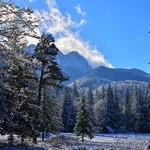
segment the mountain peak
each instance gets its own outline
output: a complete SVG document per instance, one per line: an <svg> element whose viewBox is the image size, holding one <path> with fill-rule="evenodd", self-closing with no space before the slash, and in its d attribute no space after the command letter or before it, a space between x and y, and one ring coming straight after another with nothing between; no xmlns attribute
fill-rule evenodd
<svg viewBox="0 0 150 150"><path fill-rule="evenodd" d="M77 52L76 51L72 51L67 54L65 56L64 54L60 52L57 57L58 63L61 67L67 67L65 66L72 67L73 67L85 73L86 73L92 70L92 68L88 63L86 59Z"/></svg>
<svg viewBox="0 0 150 150"><path fill-rule="evenodd" d="M71 51L71 52L65 55L61 52L60 51L58 55L57 56L57 61L60 66L61 67L63 72L64 72L70 77L70 81L68 82L71 82L81 77L93 69L88 63L86 59L77 52L75 51Z"/></svg>

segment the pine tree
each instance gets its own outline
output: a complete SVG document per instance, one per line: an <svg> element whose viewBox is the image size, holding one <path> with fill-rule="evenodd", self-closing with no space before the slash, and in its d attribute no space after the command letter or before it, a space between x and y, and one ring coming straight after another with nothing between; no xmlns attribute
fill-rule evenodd
<svg viewBox="0 0 150 150"><path fill-rule="evenodd" d="M87 136L91 139L91 138L95 137L93 136L94 130L94 128L92 122L93 118L91 118L91 114L89 110L89 105L88 107L87 102L84 96L84 95L83 93L81 98L79 107L77 115L77 120L74 130L76 136L81 136L82 140L82 142L84 141L84 137Z"/></svg>
<svg viewBox="0 0 150 150"><path fill-rule="evenodd" d="M114 128L116 123L115 120L116 119L115 116L115 107L114 94L112 90L110 83L107 88L106 94L107 104L107 119L106 117L107 123L105 123L109 126L110 126Z"/></svg>
<svg viewBox="0 0 150 150"><path fill-rule="evenodd" d="M73 84L72 92L72 96L71 97L73 101L74 109L75 116L77 116L77 111L79 104L79 98L80 100L79 95L80 95L78 89L77 88L77 84L75 81ZM75 121L76 123L76 118Z"/></svg>
<svg viewBox="0 0 150 150"><path fill-rule="evenodd" d="M10 70L8 75L13 75L9 78L10 79L6 78L5 81L4 87L7 92L7 98L4 103L5 107L5 111L3 111L3 118L5 126L9 128L10 126L9 124L13 125L14 124L15 125L11 127L11 133L9 130L9 134L14 134L13 133L20 135L21 135L23 141L26 136L33 135L28 133L34 132L34 129L33 118L35 118L34 114L30 112L33 112L38 109L36 106L36 101L35 103L36 97L36 78L34 70L36 70L29 64L25 64L24 63L23 68L19 67L19 70L17 70L12 74L12 69ZM8 130L10 129L6 129L6 133L8 134ZM12 114L14 115L9 115Z"/></svg>
<svg viewBox="0 0 150 150"><path fill-rule="evenodd" d="M114 101L114 113L113 111L114 115L114 122L115 122L114 126L115 128L119 128L121 124L121 116L120 103L119 105L120 101L116 88L115 87L114 94L114 99L113 97Z"/></svg>
<svg viewBox="0 0 150 150"><path fill-rule="evenodd" d="M131 131L132 120L132 116L131 103L131 99L130 94L128 89L125 90L125 91L123 103L123 113L124 123L125 129L129 131L130 129Z"/></svg>
<svg viewBox="0 0 150 150"><path fill-rule="evenodd" d="M42 110L40 116L39 114L39 118L41 118L40 125L39 124L40 128L39 130L42 132L42 140L44 140L44 138L48 136L50 132L54 133L54 134L58 133L59 130L62 129L62 123L61 114L60 110L61 110L59 103L59 102L56 98L55 93L55 89L53 87L49 87L45 89L44 88L43 98L42 102L44 103L41 105Z"/></svg>
<svg viewBox="0 0 150 150"><path fill-rule="evenodd" d="M73 90L72 88L73 92L72 95L74 103L76 104L76 108L79 101L79 92L77 88L77 84L78 83L74 82L73 86Z"/></svg>
<svg viewBox="0 0 150 150"><path fill-rule="evenodd" d="M65 87L63 97L62 112L62 118L64 127L64 131L67 132L73 132L74 126L75 128L75 111L74 107L73 102L70 96L68 87Z"/></svg>
<svg viewBox="0 0 150 150"><path fill-rule="evenodd" d="M93 109L94 105L93 98L94 100L93 95L92 89L91 82L88 90L88 94L87 101L88 99L89 110L91 113L93 120L92 121L94 126L96 124L95 120L94 111Z"/></svg>
<svg viewBox="0 0 150 150"><path fill-rule="evenodd" d="M150 133L150 83L148 83L148 86L145 98L142 104L141 112L142 116L143 127L142 130L144 132Z"/></svg>
<svg viewBox="0 0 150 150"><path fill-rule="evenodd" d="M47 101L53 101L52 97L50 98L46 97L49 95L45 96L45 90L46 92L49 87L62 87L61 82L70 79L62 73L60 68L59 67L55 57L58 53L59 49L55 46L54 42L55 42L53 37L51 36L53 35L46 34L42 33L44 34L41 37L40 41L37 45L35 49L35 55L38 60L39 60L40 64L39 84L38 89L38 104L41 108L42 113L43 115L41 119L42 122L40 123L41 127L40 128L42 132L43 137L42 140L44 140L44 135L45 129L49 129L51 128L46 127L53 123L54 120L53 119L49 120L49 123L49 125L47 121L45 124L45 120L48 120L47 118L50 118L50 115L49 117L44 114L46 114L48 115L46 111L46 103L50 103L48 104L52 103ZM54 111L53 109L50 111ZM49 132L52 131L50 130L49 130ZM48 131L48 130L46 131L47 133ZM56 111L55 113L57 114ZM51 106L50 108L52 108ZM59 109L58 111L60 111Z"/></svg>
<svg viewBox="0 0 150 150"><path fill-rule="evenodd" d="M36 115L36 112L40 111L40 109L37 104L37 84L36 69L35 67L29 64L26 64L22 70L22 76L19 77L21 80L22 87L22 91L25 96L22 100L22 105L20 105L19 112L19 120L18 124L19 128L18 129L21 134L22 140L28 136L33 138L34 136L32 135L37 135L38 133L38 131L36 131L36 123L38 119Z"/></svg>
<svg viewBox="0 0 150 150"><path fill-rule="evenodd" d="M96 123L98 127L99 128L101 129L104 128L107 124L106 125L107 121L107 103L106 94L104 86L102 86L100 90L95 104L94 105L94 111L95 115Z"/></svg>
<svg viewBox="0 0 150 150"><path fill-rule="evenodd" d="M3 94L5 98L2 98L3 104L5 108L3 112L3 116L1 116L3 127L4 133L9 134L10 136L9 140L11 145L13 142L13 134L24 134L24 132L29 124L27 122L30 120L27 120L28 116L27 111L24 115L25 110L23 106L27 100L28 98L24 88L26 77L22 74L26 65L32 65L32 61L25 52L24 49L25 48L27 44L27 40L24 38L27 36L35 36L36 33L34 31L35 27L37 27L36 23L38 23L36 19L32 17L33 12L31 9L25 8L21 9L13 3L11 2L4 2L0 1L0 38L1 60L3 63L2 69L3 71L1 75L3 83ZM21 127L20 121L21 123L23 119L27 124L24 123L25 127Z"/></svg>
<svg viewBox="0 0 150 150"><path fill-rule="evenodd" d="M17 55L15 57L21 60L21 53L23 49L24 48L25 48L27 44L27 40L24 38L28 36L32 37L36 37L37 33L35 31L36 26L37 28L38 22L37 24L37 19L34 17L32 9L26 8L20 8L13 3L12 1L6 2L0 1L0 43L0 47L2 54L3 52L3 57L6 56L8 57L4 59L7 59L7 63L12 60L10 58L15 55ZM18 56L18 52L20 52L19 54Z"/></svg>
<svg viewBox="0 0 150 150"><path fill-rule="evenodd" d="M143 123L142 106L144 102L144 98L143 98L141 90L136 87L133 92L133 97L132 101L133 101L132 109L133 107L132 111L133 117L134 127L134 131L139 132L141 132L144 124Z"/></svg>

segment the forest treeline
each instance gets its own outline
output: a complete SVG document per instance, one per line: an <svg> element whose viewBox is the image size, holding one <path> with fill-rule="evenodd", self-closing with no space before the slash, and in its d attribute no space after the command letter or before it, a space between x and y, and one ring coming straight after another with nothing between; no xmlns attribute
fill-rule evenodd
<svg viewBox="0 0 150 150"><path fill-rule="evenodd" d="M103 88L101 91L97 91L93 96L92 86L90 86L88 92L80 91L77 90L77 86L74 82L74 86L71 91L70 88L66 87L62 90L59 89L63 87L62 82L70 79L69 77L63 73L58 65L56 57L59 51L55 44L55 40L51 34L44 33L40 36L36 33L36 29L39 25L38 20L35 18L34 13L31 8L20 8L11 1L9 2L4 2L0 0L0 81L0 134L5 135L9 135L8 139L10 144L13 144L13 135L15 134L20 136L22 141L29 137L36 143L40 133L42 136L42 140L51 133L59 133L60 131L69 132L74 132L76 136L81 136L83 142L85 136L93 137L93 133L101 129L107 125L112 127L117 130L122 129L127 131L144 132L150 132L150 86L148 86L147 93L143 96L139 89L135 88L131 93L127 89L124 94L124 101L120 101L116 90L109 85L107 89ZM24 50L28 43L27 37L35 38L39 41L34 50L33 55Z"/></svg>
<svg viewBox="0 0 150 150"><path fill-rule="evenodd" d="M104 86L103 85L95 91L93 93L92 87L90 84L88 90L86 90L85 97L87 100L87 104L89 108L91 113L90 113L94 119L93 123L96 130L96 132L101 132L104 127L109 126L113 128L116 132L130 132L149 133L150 131L150 83L148 83L147 91L144 94L139 87L138 89L137 85L136 85L131 89L126 88L120 97L120 94L116 89L111 87L111 84ZM65 131L70 132L72 132L75 125L75 117L72 119L77 110L80 100L80 96L81 92L76 89L78 89L76 84L75 82L73 86L71 89L67 87L65 88L63 94L61 95L62 103L63 101L62 108L63 114L62 118L64 122ZM71 119L70 121L68 120Z"/></svg>

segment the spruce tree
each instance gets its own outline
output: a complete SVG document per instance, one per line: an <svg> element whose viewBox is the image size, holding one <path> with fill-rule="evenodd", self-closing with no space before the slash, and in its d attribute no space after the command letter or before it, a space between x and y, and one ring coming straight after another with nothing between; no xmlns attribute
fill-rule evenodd
<svg viewBox="0 0 150 150"><path fill-rule="evenodd" d="M27 45L27 40L24 38L27 36L35 36L36 33L34 31L35 27L37 27L36 23L38 23L36 19L32 17L33 12L31 9L25 8L20 9L20 8L10 1L11 2L4 2L0 1L0 38L1 62L3 62L2 70L1 75L3 83L4 92L5 98L2 99L5 106L5 110L3 112L2 121L3 119L2 125L3 123L4 131L5 133L10 135L9 141L10 139L10 144L14 143L13 142L13 134L17 134L22 136L23 137L24 132L27 128L27 126L29 126L28 122L29 120L27 119L29 115L25 110L24 105L29 99L25 90L28 86L29 85L25 85L26 83L27 76L24 76L25 68L26 70L26 65L31 66L33 65L32 58L31 58L25 53L24 49ZM20 124L24 124L25 127L21 127L22 125ZM29 72L31 71L30 69ZM20 123L23 122L25 123Z"/></svg>
<svg viewBox="0 0 150 150"><path fill-rule="evenodd" d="M123 105L123 114L124 122L124 126L127 131L130 131L131 130L132 120L132 116L131 103L131 99L130 94L128 89L126 89L124 94Z"/></svg>
<svg viewBox="0 0 150 150"><path fill-rule="evenodd" d="M106 103L107 107L107 117L106 115L107 119L106 117L107 123L105 123L109 126L113 127L114 128L116 123L115 120L116 119L115 116L116 118L115 113L115 107L114 94L110 84L109 84L107 88L106 94L107 104Z"/></svg>
<svg viewBox="0 0 150 150"><path fill-rule="evenodd" d="M94 107L94 102L93 98L94 100L93 96L92 87L90 82L90 85L88 89L88 94L87 98L89 107L89 110L91 113L93 120L92 121L94 126L96 124L95 119L93 107Z"/></svg>
<svg viewBox="0 0 150 150"><path fill-rule="evenodd" d="M134 131L138 132L142 132L142 129L144 125L143 122L144 124L143 119L143 114L142 109L144 108L142 108L144 103L144 99L142 93L140 89L135 88L135 90L134 88L135 94L132 96L134 96L133 111L132 110L134 122Z"/></svg>
<svg viewBox="0 0 150 150"><path fill-rule="evenodd" d="M106 125L107 121L107 105L106 92L104 86L102 86L100 90L95 104L94 105L94 110L96 122L98 129L100 128L100 129L104 128L107 124Z"/></svg>
<svg viewBox="0 0 150 150"><path fill-rule="evenodd" d="M120 127L121 123L121 113L120 104L120 100L116 89L115 87L114 94L114 99L113 97L114 101L114 113L113 111L114 115L114 123L115 121L114 127L118 129Z"/></svg>
<svg viewBox="0 0 150 150"><path fill-rule="evenodd" d="M77 136L81 136L82 140L83 143L84 141L84 137L87 136L91 139L91 138L95 137L93 135L94 131L93 122L92 124L93 117L92 119L91 112L89 110L89 105L88 107L87 101L84 96L84 93L83 93L80 101L79 108L77 114L77 120L74 130L75 135Z"/></svg>
<svg viewBox="0 0 150 150"><path fill-rule="evenodd" d="M75 119L76 121L75 116L75 111L73 103L73 101L70 96L68 87L65 87L63 97L62 112L62 118L64 127L64 131L67 132L73 132L73 130L75 126Z"/></svg>
<svg viewBox="0 0 150 150"><path fill-rule="evenodd" d="M72 96L71 97L73 101L74 109L75 116L77 116L77 111L79 104L79 100L80 100L79 96L79 92L77 88L77 84L75 81L73 84L72 92ZM75 117L75 121L76 123L76 119Z"/></svg>
<svg viewBox="0 0 150 150"><path fill-rule="evenodd" d="M36 129L36 123L38 120L37 116L36 115L37 112L41 110L40 109L37 104L37 82L38 80L36 76L36 67L33 65L26 64L22 70L22 77L20 77L22 86L23 93L26 95L22 100L23 100L22 105L21 104L19 110L18 110L20 114L20 118L18 123L19 127L19 131L21 134L22 140L28 136L34 138L34 134L36 136L38 135L38 131Z"/></svg>
<svg viewBox="0 0 150 150"><path fill-rule="evenodd" d="M145 98L142 104L141 113L142 111L143 125L144 123L142 130L143 128L143 132L145 132L150 133L150 83L148 83L148 86Z"/></svg>
<svg viewBox="0 0 150 150"><path fill-rule="evenodd" d="M44 89L43 98L42 102L44 103L41 105L41 110L42 108L41 115L40 113L39 118L41 118L41 120L39 126L40 127L39 130L40 131L42 132L42 140L44 140L44 138L48 136L50 132L55 134L58 133L59 130L62 129L62 121L61 114L60 110L61 110L59 103L59 102L56 98L55 93L55 89L52 87L46 87L48 88Z"/></svg>

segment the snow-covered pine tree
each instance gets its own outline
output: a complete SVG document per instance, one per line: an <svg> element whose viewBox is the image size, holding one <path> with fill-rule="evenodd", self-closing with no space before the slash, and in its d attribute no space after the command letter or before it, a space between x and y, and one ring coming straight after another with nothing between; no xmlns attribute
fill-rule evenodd
<svg viewBox="0 0 150 150"><path fill-rule="evenodd" d="M88 89L88 94L87 98L89 102L89 104L93 110L93 102L94 104L93 99L93 95L91 82Z"/></svg>
<svg viewBox="0 0 150 150"><path fill-rule="evenodd" d="M116 123L115 120L116 120L115 116L116 118L115 113L115 107L114 94L110 84L109 84L107 88L106 94L107 104L107 117L106 115L107 119L106 117L107 123L105 123L109 126L113 127L114 128Z"/></svg>
<svg viewBox="0 0 150 150"><path fill-rule="evenodd" d="M116 88L114 90L114 99L113 97L114 101L114 113L113 111L114 115L114 122L115 122L114 126L117 130L120 126L121 124L121 112L120 105L120 101Z"/></svg>
<svg viewBox="0 0 150 150"><path fill-rule="evenodd" d="M142 94L141 90L136 87L138 86L135 86L134 90L133 88L132 97L132 108L133 122L132 120L133 124L133 127L134 131L139 132L141 132L144 124L143 125L144 121L143 123L142 108L142 106L144 102L143 94Z"/></svg>
<svg viewBox="0 0 150 150"><path fill-rule="evenodd" d="M27 136L33 138L35 137L33 136L38 134L38 132L36 129L36 123L38 120L37 115L36 117L36 112L40 111L40 109L37 104L37 81L36 72L35 74L36 69L34 65L26 64L25 64L22 70L22 74L19 78L21 82L20 83L22 87L22 94L26 96L22 98L22 101L19 109L18 110L19 114L18 119L18 126L19 136L20 134L23 141Z"/></svg>
<svg viewBox="0 0 150 150"><path fill-rule="evenodd" d="M31 115L31 111L35 111L34 110L35 107L37 109L35 100L36 100L36 83L35 69L32 63L32 58L28 58L28 56L24 55L23 55L22 59L27 60L27 62L19 62L17 63L14 57L14 61L12 58L12 64L16 67L9 66L6 64L3 68L5 73L7 73L7 75L5 75L4 82L4 87L8 92L8 99L4 102L6 103L5 108L9 110L8 112L6 111L7 112L3 111L10 117L12 117L8 113L14 114L13 116L14 119L11 121L15 121L15 130L13 130L14 133L22 136L22 140L32 131L34 131L33 126L33 119L32 121L31 117L36 117ZM9 99L9 96L10 97L12 98ZM8 121L7 119L4 121ZM31 104L32 106L32 107L30 106ZM10 112L13 111L15 112ZM29 134L32 135L34 134ZM34 108L33 106L34 104Z"/></svg>
<svg viewBox="0 0 150 150"><path fill-rule="evenodd" d="M77 83L75 81L73 84L73 95L74 101L79 101L79 92L77 88Z"/></svg>
<svg viewBox="0 0 150 150"><path fill-rule="evenodd" d="M73 101L74 108L75 114L76 117L77 115L77 111L79 104L80 98L80 94L77 87L77 83L75 82L73 83L72 94L71 98ZM76 123L76 118L75 121Z"/></svg>
<svg viewBox="0 0 150 150"><path fill-rule="evenodd" d="M104 86L102 86L97 97L98 99L94 101L96 101L94 105L94 112L96 121L96 125L98 128L98 130L100 130L106 126L107 120L107 105L106 92Z"/></svg>
<svg viewBox="0 0 150 150"><path fill-rule="evenodd" d="M39 114L39 118L41 118L40 124L39 125L40 129L39 129L42 133L42 140L44 140L44 138L48 136L50 132L55 134L59 132L63 125L62 126L61 110L60 112L61 108L61 107L59 103L60 103L56 98L55 89L52 87L46 87L43 92L43 97L41 102L43 102L43 104L41 104L41 108L42 110L40 116Z"/></svg>
<svg viewBox="0 0 150 150"><path fill-rule="evenodd" d="M62 73L60 68L59 67L55 57L58 53L59 49L55 46L54 42L55 42L53 37L49 34L44 34L44 32L41 36L40 40L35 49L35 57L39 60L40 64L39 82L38 89L38 104L41 108L42 114L47 114L47 115L43 115L42 119L41 117L41 122L43 122L39 124L42 125L40 128L44 136L44 129L42 129L43 123L45 129L49 129L51 128L46 127L53 123L54 120L53 119L49 120L49 124L48 122L44 123L45 122L43 121L48 119L44 117L48 117L49 118L47 113L45 109L46 109L45 104L48 103L52 103L47 101L53 101L52 97L46 97L45 99L45 90L46 92L49 87L62 87L62 81L68 80L69 78ZM55 109L55 111L60 111L60 110ZM53 109L50 111L54 111L54 107ZM50 130L49 130L50 133L52 131ZM43 135L43 139L44 141L44 137ZM47 132L49 131L48 130L46 131ZM56 112L54 113L57 114ZM49 96L48 94L47 96ZM52 108L51 106L50 108Z"/></svg>
<svg viewBox="0 0 150 150"><path fill-rule="evenodd" d="M100 98L100 92L97 88L94 95L94 105Z"/></svg>
<svg viewBox="0 0 150 150"><path fill-rule="evenodd" d="M3 54L4 55L2 56L7 55L7 62L11 58L11 54L16 52L16 56L18 53L18 49L20 53L17 58L21 60L21 53L24 47L25 48L27 44L27 41L25 37L29 36L30 37L37 37L37 32L36 34L35 29L38 25L37 20L33 14L33 13L32 9L28 8L20 8L11 1L6 1L8 2L2 1L0 1L0 43L0 49Z"/></svg>
<svg viewBox="0 0 150 150"><path fill-rule="evenodd" d="M131 96L128 89L126 89L124 94L123 105L123 119L124 117L123 122L124 122L123 125L124 123L124 128L128 131L132 130L131 129L132 121L132 117L131 102Z"/></svg>
<svg viewBox="0 0 150 150"><path fill-rule="evenodd" d="M74 108L73 101L70 96L69 89L70 88L66 87L64 89L63 99L62 110L62 118L64 127L64 131L67 132L73 132L73 130L75 126L75 121L76 120L75 116L76 118L75 114L75 110Z"/></svg>
<svg viewBox="0 0 150 150"><path fill-rule="evenodd" d="M94 100L93 95L91 81L88 89L87 97L87 101L89 106L89 110L91 113L93 120L91 120L93 125L97 124L96 123L95 121L94 108Z"/></svg>
<svg viewBox="0 0 150 150"><path fill-rule="evenodd" d="M88 105L87 101L84 96L84 94L83 92L81 98L80 102L79 107L77 114L77 118L76 122L77 120L74 130L74 132L76 136L81 136L82 140L83 143L84 141L84 137L88 136L90 139L94 137L93 135L94 131L93 121L92 123L93 117L92 119L91 113L89 109L89 105Z"/></svg>
<svg viewBox="0 0 150 150"><path fill-rule="evenodd" d="M144 124L143 127L143 132L145 132L150 133L150 83L148 83L148 86L145 98L143 103L142 104L142 109L141 112L142 110L143 124Z"/></svg>
<svg viewBox="0 0 150 150"><path fill-rule="evenodd" d="M37 27L37 20L32 16L33 12L31 9L25 8L20 9L19 7L15 5L12 1L8 2L4 2L0 1L0 42L1 58L1 62L3 62L2 71L3 69L3 77L2 82L3 80L3 86L5 93L4 92L5 98L3 101L5 106L5 110L2 117L5 132L5 133L10 134L10 142L12 145L13 139L13 134L20 134L20 129L19 122L21 118L25 119L27 117L26 114L23 114L21 108L26 100L27 96L24 91L24 81L22 73L23 71L24 66L27 64L31 65L32 61L28 59L28 57L24 51L23 49L25 48L27 44L27 40L24 38L27 36L35 36L36 33L34 31L35 27ZM23 129L26 130L26 128Z"/></svg>

